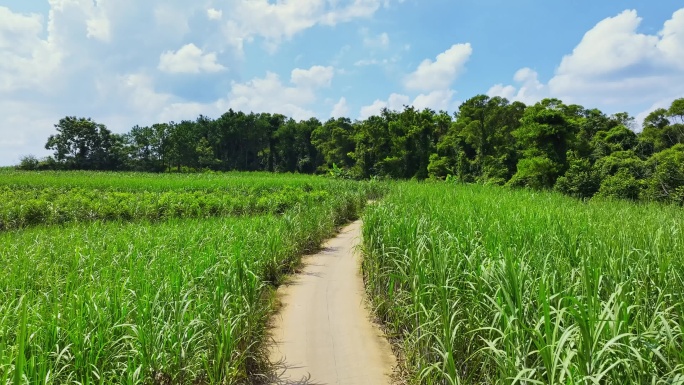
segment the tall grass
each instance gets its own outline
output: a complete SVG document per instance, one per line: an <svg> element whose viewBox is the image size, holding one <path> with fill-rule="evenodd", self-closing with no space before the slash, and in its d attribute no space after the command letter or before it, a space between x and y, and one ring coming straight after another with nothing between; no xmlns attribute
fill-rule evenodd
<svg viewBox="0 0 684 385"><path fill-rule="evenodd" d="M302 253L315 248L334 231L335 226L356 215L367 199L368 185L359 184L347 189L339 188L321 201L294 205L279 215L198 219L171 218L165 222L93 222L61 227L43 227L0 233L0 321L0 384L240 384L262 371L266 320L271 311L271 292L284 273L293 267Z"/></svg>
<svg viewBox="0 0 684 385"><path fill-rule="evenodd" d="M210 190L220 189L229 190L250 190L254 192L275 188L279 189L285 186L299 187L304 186L318 187L327 186L332 182L328 179L309 175L295 174L281 174L261 172L240 172L193 174L160 174L129 172L58 171L20 171L9 169L0 169L0 186L49 187L73 188L78 187L93 189L123 191Z"/></svg>
<svg viewBox="0 0 684 385"><path fill-rule="evenodd" d="M315 205L338 191L356 191L361 194L378 193L379 185L372 183L358 183L311 176L302 176L244 173L177 175L162 175L131 173L105 173L81 172L57 173L0 172L0 231L36 226L100 220L164 220L172 218L193 218L274 213L281 213L297 204Z"/></svg>
<svg viewBox="0 0 684 385"><path fill-rule="evenodd" d="M100 220L163 220L173 218L195 218L225 216L240 216L270 213L281 213L297 204L316 204L325 200L330 193L327 189L314 190L288 187L258 192L234 190L230 191L180 191L176 190L162 191L143 191L125 192L79 188L44 188L0 187L0 230L9 230L40 225L49 225Z"/></svg>
<svg viewBox="0 0 684 385"><path fill-rule="evenodd" d="M555 194L505 190L495 187L402 183L383 201L366 212L363 232L366 257L363 267L369 293L378 314L394 337L402 341L407 373L413 383L432 384L684 384L684 213L680 208L609 201L584 203Z"/></svg>

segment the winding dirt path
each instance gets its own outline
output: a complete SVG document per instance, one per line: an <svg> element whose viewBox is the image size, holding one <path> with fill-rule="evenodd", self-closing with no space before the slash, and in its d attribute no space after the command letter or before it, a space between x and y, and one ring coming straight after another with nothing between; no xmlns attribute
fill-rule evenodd
<svg viewBox="0 0 684 385"><path fill-rule="evenodd" d="M286 385L300 384L351 385L362 384L377 385L390 384L390 375L396 363L389 344L378 327L371 322L370 314L365 305L363 283L360 273L360 260L355 248L360 240L361 221L357 221L344 228L338 236L325 243L321 252L303 259L305 267L301 273L295 277L292 283L281 287L278 292L284 308L275 317L272 335L275 342L270 351L271 362L278 363L278 378L271 383Z"/></svg>

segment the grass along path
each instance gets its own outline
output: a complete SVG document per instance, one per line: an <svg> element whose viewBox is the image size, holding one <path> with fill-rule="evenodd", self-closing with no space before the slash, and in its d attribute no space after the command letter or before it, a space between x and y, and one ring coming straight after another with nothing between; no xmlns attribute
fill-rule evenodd
<svg viewBox="0 0 684 385"><path fill-rule="evenodd" d="M679 207L612 201L593 201L586 203L557 194L505 189L493 186L416 183L401 183L377 205L369 206L364 215L364 270L367 290L377 312L394 337L403 341L406 368L412 384L635 384L684 385L684 215Z"/></svg>
<svg viewBox="0 0 684 385"><path fill-rule="evenodd" d="M261 372L266 358L263 344L267 321L272 311L271 288L279 282L285 272L296 266L301 255L318 247L322 241L334 233L336 226L356 216L367 196L354 192L342 192L318 205L296 206L281 215L200 219L173 219L160 223L95 222L63 227L44 227L0 233L0 319L0 384L233 384L246 382L249 375Z"/></svg>

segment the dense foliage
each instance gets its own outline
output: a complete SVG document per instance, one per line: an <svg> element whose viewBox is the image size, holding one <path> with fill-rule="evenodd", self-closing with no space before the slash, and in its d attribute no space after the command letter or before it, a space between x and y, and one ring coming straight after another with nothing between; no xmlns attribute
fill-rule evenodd
<svg viewBox="0 0 684 385"><path fill-rule="evenodd" d="M215 120L200 116L197 120L156 124L149 127L133 127L127 134L113 134L106 127L89 119L66 117L56 125L57 133L48 139L46 148L54 150L54 156L41 160L29 156L23 159L20 167L24 169L61 169L157 171L228 170L312 173L333 171L339 176L354 178L384 177L399 178L455 178L462 181L557 190L579 198L596 196L652 200L684 204L684 99L675 100L669 109L657 109L645 119L642 132L636 134L633 120L626 112L608 116L598 110L565 104L558 99L547 99L530 106L500 98L479 95L464 102L453 116L446 113L407 107L402 111L383 110L380 115L353 122L346 118L331 119L323 123L314 118L298 122L278 114L260 114L229 111Z"/></svg>
<svg viewBox="0 0 684 385"><path fill-rule="evenodd" d="M379 317L394 337L403 342L406 368L412 383L431 384L684 384L684 221L680 208L650 204L594 200L586 204L554 193L508 190L498 187L447 183L433 184L401 183L380 202L368 208L364 217L363 238L366 257L363 264L367 290Z"/></svg>
<svg viewBox="0 0 684 385"><path fill-rule="evenodd" d="M0 172L4 178L0 183L0 231L39 225L51 225L75 222L102 220L138 220L159 221L174 218L203 218L221 216L242 216L273 213L281 213L298 204L315 205L326 200L332 192L332 186L340 187L342 182L317 178L277 178L246 174L213 175L191 178L175 174L153 179L148 175L137 173L120 174L104 173L100 174L76 172L45 172L39 173ZM358 189L361 185L346 185L344 189Z"/></svg>
<svg viewBox="0 0 684 385"><path fill-rule="evenodd" d="M240 174L157 175L126 173L6 173L0 184L5 199L27 195L70 218L73 223L53 227L53 215L41 219L44 226L0 232L0 370L0 384L245 384L248 376L264 373L267 322L274 309L271 292L285 273L294 269L303 253L316 249L322 240L333 234L337 225L357 216L367 200L379 192L377 185L309 176ZM140 221L168 196L174 207L191 208L200 201L216 199L229 202L227 215L232 213L233 205L243 206L249 215L203 218L214 214L205 210L183 216L174 211L155 222ZM90 215L130 210L116 221L92 221ZM285 195L287 203L280 210L271 210ZM37 213L53 214L39 206Z"/></svg>

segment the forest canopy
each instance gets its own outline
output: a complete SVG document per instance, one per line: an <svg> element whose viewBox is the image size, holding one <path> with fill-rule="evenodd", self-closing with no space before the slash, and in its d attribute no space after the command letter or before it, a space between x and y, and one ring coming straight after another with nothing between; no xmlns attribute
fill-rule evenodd
<svg viewBox="0 0 684 385"><path fill-rule="evenodd" d="M56 124L56 134L50 136L45 146L55 154L42 160L29 156L22 158L19 169L90 170L163 172L168 171L257 171L315 173L328 173L347 178L447 179L470 183L494 184L539 189L554 189L577 198L589 198L595 196L660 201L684 204L684 99L674 100L668 109L656 109L644 120L642 132L636 133L634 119L626 113L607 115L599 110L564 104L560 99L546 99L530 106L498 97L479 95L464 102L454 114L405 106L403 111L384 110L378 115L361 120L338 118L322 122L315 118L297 121L280 114L242 112L230 110L217 119L200 116L196 120L155 124L148 127L135 126L126 134L117 134L89 118L65 117Z"/></svg>

